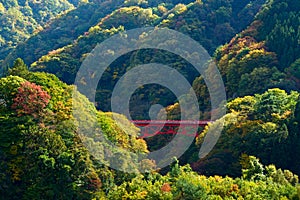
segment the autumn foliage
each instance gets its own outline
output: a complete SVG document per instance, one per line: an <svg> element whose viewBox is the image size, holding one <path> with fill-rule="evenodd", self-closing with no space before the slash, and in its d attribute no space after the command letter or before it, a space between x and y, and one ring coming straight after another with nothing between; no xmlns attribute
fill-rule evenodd
<svg viewBox="0 0 300 200"><path fill-rule="evenodd" d="M171 187L169 183L164 183L161 188L161 191L166 192L170 192L171 191Z"/></svg>
<svg viewBox="0 0 300 200"><path fill-rule="evenodd" d="M24 115L30 115L34 114L39 113L48 105L50 99L50 95L39 86L33 83L27 81L23 83L22 83L17 92L16 96L13 100L12 109L16 110L19 116Z"/></svg>

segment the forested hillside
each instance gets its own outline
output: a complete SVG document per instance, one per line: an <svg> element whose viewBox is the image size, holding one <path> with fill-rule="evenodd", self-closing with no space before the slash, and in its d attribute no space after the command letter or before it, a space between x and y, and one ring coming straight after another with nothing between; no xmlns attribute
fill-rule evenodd
<svg viewBox="0 0 300 200"><path fill-rule="evenodd" d="M260 158L267 164L273 163L282 167L287 167L299 173L299 164L294 163L297 159L294 154L299 143L298 137L299 131L297 115L300 111L291 106L285 111L281 110L293 102L299 106L299 97L295 96L294 100L288 100L280 106L288 97L286 92L300 91L298 75L299 71L300 45L299 30L300 18L299 14L300 6L293 1L278 1L274 0L266 3L248 28L235 36L231 41L217 49L214 54L214 58L220 70L226 88L226 92L230 101L228 109L230 113L225 119L225 128L219 141L212 154L203 160L197 161L192 165L193 169L202 173L217 174L233 174L240 173L238 160L242 153L254 155ZM210 110L209 93L202 77L197 77L193 83L193 87L199 99L199 105L202 112L202 118L210 117ZM180 115L179 104L174 104L167 109L171 117L177 119ZM220 166L232 165L228 170L219 171ZM282 90L267 90L272 88L278 88ZM261 100L260 94L264 95L263 100ZM291 161L284 158L292 158ZM208 167L211 171L206 171Z"/></svg>
<svg viewBox="0 0 300 200"><path fill-rule="evenodd" d="M131 176L104 167L101 158L105 160L113 160L118 158L109 158L104 151L110 151L109 147L103 147L106 143L100 143L93 139L88 137L85 132L90 129L90 125L94 123L101 128L106 137L124 149L120 152L114 152L123 155L123 160L118 163L121 168L138 168L139 163L129 162L132 158L126 156L128 150L147 154L148 150L145 142L141 139L137 139L138 129L128 122L126 118L122 116L124 122L124 126L130 133L124 131L114 124L110 113L104 113L96 110L92 103L84 96L75 91L77 97L72 99L75 88L64 84L54 75L41 72L37 73L29 72L23 61L18 59L7 77L0 79L0 96L1 100L0 109L0 157L1 161L0 168L0 197L6 199L90 199L94 196L103 192L102 186L110 188L112 184L116 184L125 180ZM84 119L80 120L74 118L71 111L74 106L78 108ZM93 145L96 157L91 156L91 152L87 148L86 144ZM78 129L78 123L85 124ZM118 176L114 180L115 172ZM151 164L146 166L151 168Z"/></svg>
<svg viewBox="0 0 300 200"><path fill-rule="evenodd" d="M204 159L197 161L192 165L193 169L201 173L210 174L220 174L224 175L229 174L233 176L239 176L241 166L239 161L243 154L258 156L264 164L274 164L279 167L283 168L287 168L298 174L300 172L298 155L300 142L299 133L299 109L300 104L298 92L287 93L283 90L277 89L270 89L262 94L257 94L234 99L227 104L228 113L224 117L225 122L221 137L209 156ZM200 146L208 129L216 127L223 121L217 121L208 126L197 139L197 144Z"/></svg>
<svg viewBox="0 0 300 200"><path fill-rule="evenodd" d="M298 1L275 1L268 2L257 16L254 22L248 28L235 38L228 44L220 48L216 53L216 59L227 86L229 97L236 96L252 95L255 93L264 91L268 88L277 87L288 90L296 89L295 81L299 82L291 71L298 71L296 64L300 56L300 31L299 27L300 21L300 6Z"/></svg>
<svg viewBox="0 0 300 200"><path fill-rule="evenodd" d="M263 92L270 88L280 88L288 91L300 89L299 84L299 74L300 42L300 34L299 23L300 25L299 7L298 1L280 1L274 0L267 3L255 18L251 25L233 38L226 44L218 48L214 54L214 58L223 78L226 88L226 92L229 99L241 96L252 95ZM197 77L193 83L193 87L199 99L199 104L203 112L207 112L210 108L208 100L209 94L202 77ZM177 114L176 106L170 113Z"/></svg>
<svg viewBox="0 0 300 200"><path fill-rule="evenodd" d="M10 199L161 199L300 199L298 176L290 171L277 168L273 165L263 165L255 156L249 156L244 153L253 153L271 161L282 161L281 165L294 166L297 172L298 161L299 141L298 131L299 127L299 93L294 92L290 94L278 89L271 90L261 95L234 100L227 105L231 112L225 116L226 120L224 135L212 153L216 156L213 160L209 160L208 164L201 173L233 174L239 170L239 178L222 177L218 175L208 177L198 174L188 165L181 167L176 159L165 176L155 171L155 163L146 159L136 163L128 162L132 160L128 151L138 152L147 155L148 151L145 141L137 138L139 130L130 123L125 117L118 115L124 123L121 128L115 124L111 113L105 113L96 110L86 97L77 92L73 86L68 86L53 75L42 72L29 72L23 61L18 59L5 77L0 79L0 96L1 100L0 109L0 156L1 160L0 169L0 198ZM94 122L100 127L104 136L122 148L122 152L113 152L123 156L110 158L112 149L84 133L90 129ZM121 169L143 167L147 172L143 174L124 173L107 167L103 163L116 161ZM73 118L71 110L72 105L78 108L81 118ZM232 152L236 156L240 156L239 160L229 160L225 154ZM208 129L219 122L214 122L197 139L198 145ZM225 158L228 165L223 166L218 162ZM81 120L84 126L77 127ZM281 148L271 149L279 144ZM75 92L77 98L71 96ZM204 160L200 165L207 164Z"/></svg>
<svg viewBox="0 0 300 200"><path fill-rule="evenodd" d="M181 19L182 22L179 28L185 25L187 30L189 27L196 27L200 20L204 20L204 26L211 30L204 30L204 34L198 31L195 33L199 39L203 34L207 36L201 40L205 41L206 37L214 37L211 33L220 29L225 30L226 28L229 32L227 37L218 36L220 41L214 41L214 46L210 45L212 38L208 38L206 47L209 48L211 53L213 52L215 47L221 44L225 41L229 39L236 33L243 29L246 25L250 23L253 17L258 10L263 1L256 1L248 5L247 4L251 1L245 1L241 2L235 1L232 3L226 1L206 2L206 5L200 7L196 6L187 13L177 13L174 19L172 12L177 3L185 3L185 7L194 1L179 2L173 1L155 1L136 2L134 1L113 1L115 2L107 1L93 1L63 16L51 23L48 28L32 38L23 45L17 48L13 54L7 58L5 64L11 64L17 57L21 57L27 65L35 61L43 55L49 53L47 52L72 43L79 35L83 35L90 27L95 25L103 19L112 14L114 10L123 7L127 7L130 11L130 6L137 6L141 9L150 9L152 13L154 13L159 16L156 23L164 22L169 22L172 17L171 24L168 23L167 26L174 29L179 16L184 15L190 20ZM25 49L35 50L35 48L39 49L33 57L21 51ZM197 14L202 7L205 9L201 16ZM125 13L128 15L132 15L134 11ZM179 10L183 4L179 4L177 8ZM51 42L46 42L44 39L51 40ZM217 27L213 26L216 24L221 24ZM116 22L120 25L122 25L122 22ZM118 24L112 24L117 28ZM217 12L214 12L219 8L221 9ZM210 18L206 17L210 13ZM243 20L239 20L241 16ZM196 19L191 19L196 16Z"/></svg>
<svg viewBox="0 0 300 200"><path fill-rule="evenodd" d="M16 58L20 57L24 60L26 64L30 64L35 61L43 55L48 53L50 51L62 47L71 43L79 36L84 34L90 27L98 23L98 20L114 10L119 7L122 2L114 1L115 2L107 1L104 2L100 1L91 1L88 3L83 3L79 5L77 9L72 10L65 14L63 14L47 23L42 30L41 30L36 34L32 36L25 42L18 45L6 58L3 64L4 67L11 66Z"/></svg>
<svg viewBox="0 0 300 200"><path fill-rule="evenodd" d="M111 0L81 0L27 1L5 0L0 2L0 189L0 199L60 199L192 199L300 199L300 112L300 0ZM211 110L211 99L204 79L187 60L170 52L154 49L142 49L122 55L110 65L102 76L95 94L95 101L80 93L80 87L72 85L81 65L98 43L118 34L125 36L129 30L144 27L168 28L182 33L192 38L204 47L217 65L224 83L227 99L222 108L225 114L199 130L186 152L179 158L173 158L173 163L161 169L150 154L172 143L175 135L161 135L142 139L141 130L121 114L111 112L111 97L116 84L125 73L139 65L151 63L161 63L177 70L191 85L198 99L200 120L209 120L216 110ZM177 97L166 87L148 84L137 89L131 97L130 102L120 99L117 104L129 104L132 119L151 119L151 105L159 104L166 108L153 117L180 120L182 113L180 102L190 102L190 95ZM207 135L223 126L219 139L211 151L204 157L199 158L199 151L206 143ZM176 143L174 151L178 150L184 139ZM209 67L205 73L212 73ZM87 80L81 79L83 85Z"/></svg>
<svg viewBox="0 0 300 200"><path fill-rule="evenodd" d="M30 69L34 71L45 71L55 74L62 80L67 83L73 83L76 73L82 62L89 52L99 43L114 34L135 28L147 26L167 27L181 32L187 34L194 39L199 42L212 54L217 47L230 39L249 24L260 7L263 1L225 1L208 1L198 2L188 1L184 4L175 2L150 1L147 3L132 3L126 2L122 4L106 2L102 3L97 12L91 10L91 13L101 13L94 18L99 20L98 24L89 28L84 34L79 32L72 34L67 32L71 30L77 30L76 27L69 28L68 25L62 25L68 22L68 15L72 16L72 12L67 14L59 27L66 27L66 31L61 30L58 40L52 30L46 31L28 40L24 45L20 45L12 54L8 56L4 63L8 64L18 57L24 58L25 63L31 64ZM96 101L100 103L98 109L110 111L109 102L113 86L126 70L138 63L142 63L149 60L154 62L161 59L163 53L155 53L147 51L138 51L121 58L118 62L113 64L103 78L111 83L98 88ZM161 103L166 106L174 102L174 97L163 89L162 95L169 96L163 100L157 98L146 100L137 93L134 99L144 102L140 106L132 109L136 112L135 117L142 118L146 118L145 113L149 105L155 103ZM196 77L194 71L183 71L182 66L188 64L184 61L171 55L165 56L165 63L181 71L191 83ZM66 35L76 36L76 34L83 34L75 40L71 38L65 40ZM148 94L155 93L156 87L145 92ZM85 5L84 9L91 9L96 6ZM118 76L111 80L112 74L118 74ZM69 45L63 47L60 46L68 41ZM38 54L42 57L36 61ZM83 20L80 26L85 26ZM132 105L138 105L138 104L132 101ZM52 49L55 47L62 47L57 49ZM42 56L43 52L48 54ZM52 42L47 41L48 37ZM36 52L33 54L28 52Z"/></svg>
<svg viewBox="0 0 300 200"><path fill-rule="evenodd" d="M30 1L26 0L22 1L12 0L4 0L0 2L0 25L1 23L0 32L0 61L4 59L7 55L18 43L23 42L27 39L33 34L38 32L42 30L44 25L51 19L62 13L74 8L78 5L78 1L59 0L51 1Z"/></svg>

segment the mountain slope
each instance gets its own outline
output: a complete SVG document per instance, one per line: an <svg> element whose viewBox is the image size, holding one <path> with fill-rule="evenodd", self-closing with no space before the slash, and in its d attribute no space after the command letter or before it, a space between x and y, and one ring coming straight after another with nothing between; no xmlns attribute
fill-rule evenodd
<svg viewBox="0 0 300 200"><path fill-rule="evenodd" d="M79 67L85 57L95 46L97 42L101 42L111 35L121 31L139 27L149 26L166 27L176 30L189 35L194 39L198 41L211 53L220 45L227 41L239 31L246 27L248 22L251 21L263 2L261 1L244 1L240 4L235 1L221 0L223 1L212 1L194 2L186 4L159 3L158 0L156 4L149 2L149 4L137 6L137 4L127 7L121 7L100 18L98 24L90 28L89 31L68 45L56 50L51 51L46 55L42 56L38 61L31 65L31 70L40 71L44 71L56 74L62 80L68 83L72 83ZM105 110L109 110L108 103L110 94L115 83L121 75L125 72L127 67L131 67L136 63L143 63L148 60L157 62L163 54L162 52L156 54L148 51L139 51L121 58L110 68L115 69L106 75L110 79L114 72L118 74L117 79L110 80L111 83L97 93L97 101L105 100L98 109ZM50 49L54 45L50 45L43 42L41 44L46 44L46 48L37 46L33 51L35 41L29 46L31 39L24 46L20 45L15 52L6 59L6 63L10 62L18 55L28 61L33 60L31 54L24 53L25 48L29 52L35 52L35 56ZM181 66L188 64L181 60L170 55L166 55L166 63L180 70ZM192 82L196 76L195 71L185 71L186 78ZM146 105L157 102L157 98L148 103L143 103ZM171 104L173 98L163 104L166 105ZM59 46L57 41L53 44ZM171 94L164 93L167 97ZM31 40L40 36L38 35ZM110 4L107 2L108 8ZM239 19L243 16L243 20Z"/></svg>
<svg viewBox="0 0 300 200"><path fill-rule="evenodd" d="M138 139L139 130L123 116L115 114L121 121L122 128L116 125L113 119L112 113L104 113L96 110L94 106L86 97L82 95L72 86L66 85L53 75L42 72L34 73L28 71L22 60L18 59L15 63L14 68L9 72L9 76L0 79L0 156L1 160L0 167L0 194L2 199L93 199L93 195L99 195L103 193L102 187L113 187L114 182L126 180L129 176L121 172L115 172L102 164L119 160L118 167L124 170L128 169L133 170L141 167L138 163L132 162L134 158L127 151L136 152L146 155L148 151L145 141ZM101 135L120 148L111 147L97 136ZM81 114L75 118L73 114L74 108ZM121 176L114 180L115 173ZM122 155L123 160L119 159L118 155ZM149 165L144 167L148 170Z"/></svg>
<svg viewBox="0 0 300 200"><path fill-rule="evenodd" d="M73 5L78 5L78 8L67 13L68 14L63 14L47 23L45 27L27 41L21 44L8 56L4 62L3 66L11 66L14 60L19 57L23 59L28 65L35 61L43 55L47 54L48 52L72 43L79 35L83 35L90 27L95 25L103 18L110 13L119 8L123 6L138 5L143 7L156 6L165 1L167 5L174 5L169 1L154 0L148 1L131 1L117 0L113 1L109 0L91 0L84 3L81 3L77 1L72 1ZM193 0L191 0L184 1L188 3ZM34 55L30 52L35 52ZM24 49L28 50L30 51L24 51ZM35 48L39 49L36 51Z"/></svg>
<svg viewBox="0 0 300 200"><path fill-rule="evenodd" d="M60 48L71 43L79 36L83 34L92 26L98 23L99 18L102 18L115 9L119 7L122 1L91 1L88 3L79 5L77 9L72 10L65 14L63 14L47 23L43 29L34 35L30 37L27 41L18 45L5 59L2 65L4 67L12 65L15 59L19 57L23 59L28 65L35 61L43 55L47 54L50 51L55 49Z"/></svg>
<svg viewBox="0 0 300 200"><path fill-rule="evenodd" d="M300 89L295 87L291 80L292 74L287 75L288 70L295 61L300 58L300 31L299 27L300 23L300 0L292 1L288 0L282 1L273 0L268 2L257 16L254 22L245 30L240 34L231 40L229 44L225 45L218 50L216 54L216 61L223 75L228 92L229 97L236 96L253 94L257 92L262 92L268 88L273 87L280 87L287 90L294 89ZM256 79L259 75L264 84ZM260 83L260 85L256 85L255 81ZM274 76L277 70L277 77ZM272 67L275 71L271 72ZM283 73L282 76L278 74ZM266 77L268 81L264 80Z"/></svg>
<svg viewBox="0 0 300 200"><path fill-rule="evenodd" d="M201 173L208 172L207 168L211 170L211 174L220 173L234 173L240 170L232 170L239 165L238 160L242 153L247 153L260 157L264 163L273 163L279 166L288 168L298 173L300 171L295 152L299 144L299 93L290 91L295 90L300 91L299 79L300 67L299 63L300 53L300 31L300 11L300 1L292 1L288 0L282 1L273 0L267 2L248 28L235 36L229 43L222 46L215 51L214 58L222 75L229 101L227 108L229 113L224 117L225 125L220 139L210 156L193 164L193 169ZM210 98L208 90L202 77L197 77L192 85L199 100L200 109L204 112L202 117L206 119L210 117ZM179 104L167 107L170 116L177 119L180 115ZM219 166L229 166L230 171L218 171ZM295 95L293 100L288 100L287 92L291 92L291 96ZM209 127L218 126L219 121ZM202 144L200 136L197 143ZM290 106L285 112L281 110ZM292 106L288 103L294 102Z"/></svg>
<svg viewBox="0 0 300 200"><path fill-rule="evenodd" d="M180 15L175 15L175 18L172 18L172 11L177 2L173 2L157 1L150 1L145 4L139 3L135 3L128 1L124 3L121 1L105 1L100 3L97 1L91 2L83 8L78 7L78 11L75 10L65 16L64 15L52 23L43 31L39 34L20 46L12 55L8 57L4 63L5 65L10 64L18 57L21 57L28 65L35 61L41 56L46 54L48 51L56 49L73 42L79 34L83 34L90 27L110 13L119 8L130 5L139 6L143 8L151 8L155 14L161 16L160 22L167 17L170 17L165 22L171 21L172 24L166 24L171 28L175 28L177 21L180 21L181 26L188 25L186 26L197 26L209 29L208 31L202 30L206 35L202 41L207 49L212 53L217 46L230 37L224 37L218 36L220 41L215 44L211 45L211 41L214 37L214 32L218 32L218 30L229 30L228 35L232 35L241 30L249 23L263 2L263 0L257 0L250 4L248 0L242 2L234 1L231 3L227 1L223 0L219 2L215 1L203 1L204 3L202 7L196 8L192 8L186 13L181 13L186 19L181 19ZM203 21L203 26L196 21L192 23L188 20L194 17L199 20ZM27 52L35 52L34 57L27 55ZM197 35L203 35L203 33L194 33ZM186 6L187 4L194 1L186 1ZM223 21L217 21L215 20L222 19ZM222 15L226 15L224 20ZM40 50L35 51L35 47ZM209 37L206 42L206 37ZM233 18L229 19L231 15ZM45 42L49 40L52 42ZM215 26L219 23L218 27ZM28 50L23 52L24 49Z"/></svg>
<svg viewBox="0 0 300 200"><path fill-rule="evenodd" d="M226 92L229 99L234 98L239 96L252 95L256 93L262 93L270 88L278 87L287 91L294 90L300 90L299 78L300 70L299 62L300 54L300 15L299 0L295 1L285 0L286 1L269 0L263 7L249 27L244 30L231 39L230 42L220 47L215 51L214 56L215 61L221 73L226 88ZM209 102L209 93L202 77L197 77L193 83L193 87L199 99L199 104L202 111L209 111L210 107ZM173 109L169 111L176 117L177 111ZM204 116L209 117L209 115Z"/></svg>
<svg viewBox="0 0 300 200"><path fill-rule="evenodd" d="M63 12L65 12L71 9L74 9L74 5L71 3L78 4L76 1L70 2L66 0L44 1L30 1L4 0L0 2L0 25L1 23L0 32L0 60L4 59L9 52L19 43L24 41L32 35L36 31L40 30L50 19Z"/></svg>
<svg viewBox="0 0 300 200"><path fill-rule="evenodd" d="M272 165L263 165L256 157L243 154L240 159L241 171L242 176L238 178L222 177L218 175L208 177L195 173L190 166L179 166L178 159L172 164L170 170L165 176L153 171L154 163L146 159L140 166L152 173L137 174L125 173L106 167L103 163L114 162L122 169L138 167L135 162L129 162L137 158L128 157L130 152L148 153L145 143L142 139L137 139L138 131L124 116L119 115L112 117L112 113L104 113L96 110L93 104L85 97L77 92L73 86L66 85L53 75L42 72L28 72L26 65L18 58L8 76L0 79L0 159L0 194L2 198L15 200L22 199L129 199L196 199L221 198L280 199L299 199L299 180L297 175L288 170L279 169ZM298 93L287 94L283 91L276 89L254 97L249 97L232 101L228 105L232 112L225 117L233 119L238 115L238 120L228 120L223 136L217 147L227 147L225 154L231 151L236 154L243 152L257 153L266 158L292 161L299 168L299 143L299 136L291 134L286 135L285 125L299 131L299 115L295 120L293 113L299 111L300 101L296 107ZM225 159L225 163L220 162L222 158L218 155L204 164L209 164L200 172L208 174L218 169L217 174L228 174L237 167L231 165L232 160ZM116 148L112 149L104 142L98 139L97 135L102 135L120 147L121 151ZM72 105L79 109L80 116L72 118ZM119 127L114 121L114 117L120 118L123 126ZM269 149L270 145L276 148L270 158ZM253 119L248 119L246 123L238 124L250 115ZM246 129L251 129L245 135L238 132ZM196 140L200 143L207 130ZM263 141L258 145L252 145L258 139ZM76 92L76 98L72 98L72 92ZM272 99L272 103L266 104L265 101ZM95 132L87 133L92 128ZM284 161L282 165L290 164ZM241 143L242 139L249 140ZM119 154L114 158L112 154ZM271 116L270 112L277 114Z"/></svg>

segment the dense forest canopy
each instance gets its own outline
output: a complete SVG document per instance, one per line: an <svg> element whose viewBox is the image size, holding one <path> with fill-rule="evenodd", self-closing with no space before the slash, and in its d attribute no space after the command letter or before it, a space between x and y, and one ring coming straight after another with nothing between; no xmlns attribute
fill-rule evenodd
<svg viewBox="0 0 300 200"><path fill-rule="evenodd" d="M0 2L0 21L1 25L0 30L0 60L4 59L7 55L15 46L21 42L23 42L27 39L32 35L42 30L44 25L59 14L63 13L75 8L79 2L77 1L58 0L52 1L30 1L26 0L22 1L12 0L5 0Z"/></svg>
<svg viewBox="0 0 300 200"><path fill-rule="evenodd" d="M262 157L264 163L274 163L298 171L299 132L299 93L295 92L288 94L284 91L279 89L272 89L260 95L238 98L226 104L230 112L225 117L226 121L223 135L215 148L207 159L193 163L192 168L188 165L180 167L178 159L174 161L168 173L164 175L158 173L153 162L146 159L136 163L128 162L133 159L127 151L137 151L147 155L148 151L146 141L137 138L139 131L124 116L118 115L124 121L123 128L116 125L111 113L105 113L96 110L93 104L89 102L87 98L75 91L77 97L72 99L72 92L77 89L62 82L54 75L41 72L29 72L27 67L21 59L17 59L12 69L10 69L6 77L0 79L0 111L1 185L0 190L1 196L10 199L125 199L205 199L240 198L251 199L255 198L272 199L282 198L287 199L299 199L298 176L290 171L279 169L271 164L262 165L259 159L247 154L253 154ZM117 159L108 157L106 152L111 150L106 145L83 133L91 128L91 122L96 122L101 128L102 134L117 145L123 148L123 152L116 152L123 157ZM120 168L144 168L149 172L142 174L125 173L106 167L104 163L117 161ZM72 105L78 107L83 118L73 118L71 109ZM202 169L201 174L213 174L232 175L239 178L222 177L217 175L207 177L196 173L192 169L198 171ZM217 125L217 121L207 127L197 139L197 145L201 144L202 138L210 127ZM78 128L78 123L82 120L86 126ZM226 160L227 165L223 166L222 158ZM130 135L126 130L130 130Z"/></svg>
<svg viewBox="0 0 300 200"><path fill-rule="evenodd" d="M0 6L0 199L179 199L300 199L300 188L298 176L300 172L300 0L114 0L56 0L52 1L2 0ZM140 129L121 113L113 113L110 106L112 93L122 76L139 65L151 63L161 63L177 70L191 85L198 99L200 119L209 119L212 114L210 95L205 80L188 61L170 52L154 49L142 49L124 54L108 66L101 79L95 94L95 99L88 99L73 84L79 68L97 44L117 34L124 35L131 29L145 27L168 28L187 35L203 46L217 66L224 83L227 100L222 108L226 112L224 116L199 129L198 134L181 158L174 158L170 166L160 169L151 157L151 153L171 143L175 135L163 135L142 139ZM151 106L159 104L165 107L153 117L179 120L181 116L181 106L177 98L167 87L149 84L136 89L129 102L117 101L121 104L128 103L133 119L151 119ZM217 143L207 156L199 159L199 150L205 143L207 134L219 127L223 127ZM181 102L190 102L190 95L180 96ZM209 67L205 73L213 73Z"/></svg>
<svg viewBox="0 0 300 200"><path fill-rule="evenodd" d="M256 16L254 20L247 28L237 35L230 41L216 50L213 57L218 66L226 87L228 98L234 98L263 92L270 88L279 88L288 91L300 89L298 76L299 68L298 66L300 54L299 13L299 8L293 3L296 1L268 1ZM201 108L204 113L209 109L209 103L207 100L209 94L202 77L197 77L193 83L193 87L200 100L199 103ZM176 110L170 112L176 113Z"/></svg>
<svg viewBox="0 0 300 200"><path fill-rule="evenodd" d="M11 65L16 58L21 57L27 65L31 64L30 69L34 71L46 71L54 74L66 83L70 84L74 82L75 75L81 64L91 50L99 43L103 41L112 35L134 28L149 26L164 27L173 29L189 35L189 36L202 44L209 53L213 54L214 50L220 45L228 41L237 33L247 26L251 21L259 9L263 2L259 0L254 2L246 1L239 3L241 1L189 1L180 3L171 1L169 2L158 1L140 2L106 2L99 4L93 2L68 13L66 16L59 19L59 33L56 26L46 31L31 38L24 44L19 45L5 60L3 65ZM172 55L168 55L164 52L159 53L145 50L146 51L137 51L122 57L110 66L103 78L105 81L110 83L99 87L97 93L96 101L101 102L97 108L106 111L110 111L109 101L112 89L124 72L137 64L149 62L156 62L161 60L165 63L181 71L191 84L195 78L195 72L190 70L193 67L187 67L183 70L183 65L189 65L185 61ZM152 89L142 91L147 94L145 98L138 93L132 98L144 103L140 104L134 101L130 104L134 105L132 109L136 118L145 118L147 110L151 104L160 103L166 106L176 101L169 92L162 90L161 95L168 96L165 100L158 98L153 98L148 101L150 95L160 89L156 87ZM83 21L81 15L75 12L80 9L92 14L89 19L98 19L97 23L88 22ZM73 27L73 21L67 25L68 19L75 15L80 19L80 25L76 22ZM87 29L85 33L81 30ZM74 33L69 33L71 29ZM77 35L77 39L72 37ZM87 25L91 26L88 30ZM114 79L110 78L116 75Z"/></svg>

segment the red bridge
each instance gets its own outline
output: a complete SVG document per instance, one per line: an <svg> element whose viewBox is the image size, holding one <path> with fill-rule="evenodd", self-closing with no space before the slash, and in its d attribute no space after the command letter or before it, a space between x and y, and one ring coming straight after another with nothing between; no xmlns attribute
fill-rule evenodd
<svg viewBox="0 0 300 200"><path fill-rule="evenodd" d="M199 121L179 120L133 120L132 123L133 123L138 127L141 129L141 138L145 138L150 137L156 135L160 135L171 134L173 135L178 133L184 135L195 137L199 134L198 131L195 131L196 128L201 127L205 127L210 121L207 120ZM180 132L178 131L179 127L181 127L181 131Z"/></svg>

